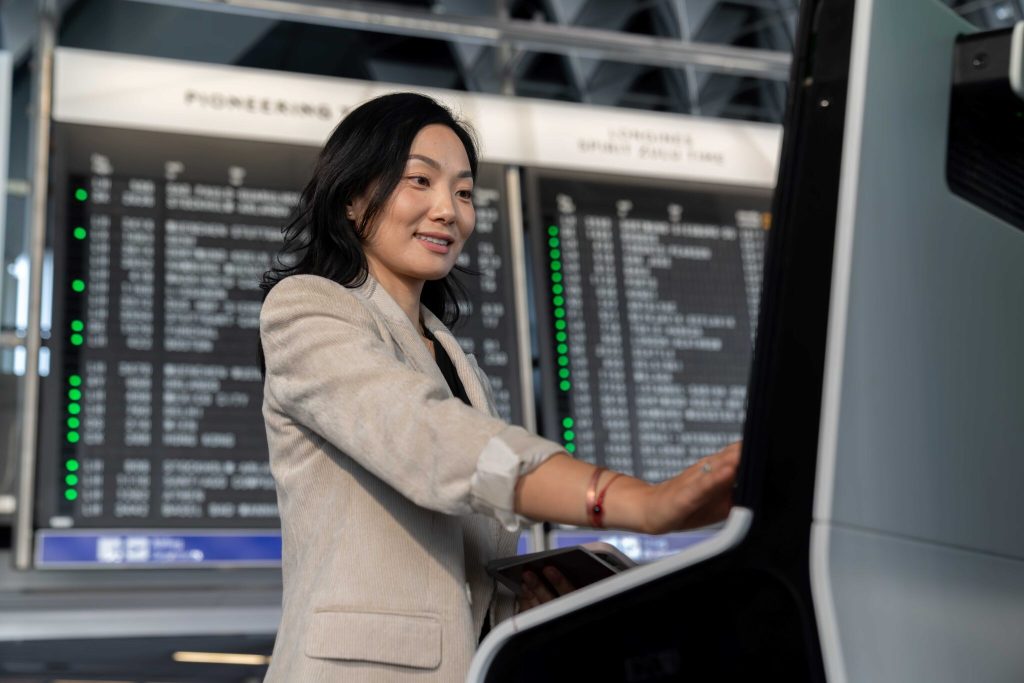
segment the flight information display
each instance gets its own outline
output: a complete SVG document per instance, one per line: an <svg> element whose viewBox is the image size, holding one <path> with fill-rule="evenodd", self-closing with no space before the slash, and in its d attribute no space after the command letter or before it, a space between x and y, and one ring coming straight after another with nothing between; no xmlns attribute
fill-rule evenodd
<svg viewBox="0 0 1024 683"><path fill-rule="evenodd" d="M770 223L770 190L641 180L545 171L527 173L534 284L538 309L543 431L579 458L655 482L666 479L703 456L741 438L749 370L758 309L766 231Z"/></svg>
<svg viewBox="0 0 1024 683"><path fill-rule="evenodd" d="M54 529L273 529L279 524L262 417L262 383L257 354L261 277L282 243L281 228L286 224L311 173L318 149L303 146L57 123L54 129L53 237L54 269L50 375L43 381L36 526L48 530L40 538L52 538ZM474 304L469 321L455 333L491 377L496 401L507 420L521 420L511 263L501 168L484 166L476 187L478 228L458 263L475 274L461 277ZM199 542L183 536L163 540L168 563L211 555ZM150 557L155 543L107 538L102 556L110 558ZM46 551L65 563L85 562L69 543ZM275 545L271 540L252 557L265 564ZM93 548L80 534L75 542Z"/></svg>
<svg viewBox="0 0 1024 683"><path fill-rule="evenodd" d="M457 323L453 332L465 352L474 356L482 369L487 373L498 412L504 421L519 425L523 424L523 408L515 308L512 245L507 203L504 199L504 168L480 163L474 189L474 202L476 210L476 228L456 263L466 269L467 273L455 272L455 276L466 288L468 295L468 314Z"/></svg>

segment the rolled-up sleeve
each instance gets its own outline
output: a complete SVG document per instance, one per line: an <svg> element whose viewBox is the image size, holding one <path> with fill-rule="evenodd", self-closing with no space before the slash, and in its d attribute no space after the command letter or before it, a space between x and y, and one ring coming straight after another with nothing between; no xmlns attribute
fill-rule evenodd
<svg viewBox="0 0 1024 683"><path fill-rule="evenodd" d="M312 431L418 505L449 514L485 513L512 531L527 521L513 511L516 481L563 447L478 410L451 396L442 379L418 371L401 361L386 341L374 315L353 292L329 280L313 276L291 276L274 286L261 310L260 331L266 362L266 389L280 413Z"/></svg>
<svg viewBox="0 0 1024 683"><path fill-rule="evenodd" d="M491 514L507 529L511 531L534 522L514 512L514 490L519 477L532 471L554 454L564 450L558 444L536 436L521 427L510 426L487 442L480 455L471 483L471 493L474 509Z"/></svg>

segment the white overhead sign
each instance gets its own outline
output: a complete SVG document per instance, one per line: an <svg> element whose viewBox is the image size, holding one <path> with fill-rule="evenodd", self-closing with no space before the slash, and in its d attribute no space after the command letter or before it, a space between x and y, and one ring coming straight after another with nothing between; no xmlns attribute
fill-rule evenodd
<svg viewBox="0 0 1024 683"><path fill-rule="evenodd" d="M444 102L471 123L477 133L483 160L501 163L767 187L774 186L782 131L777 125L724 121L681 115L399 85L62 48L55 54L54 119L66 122L321 146L341 118L356 105L384 93L406 90L424 93Z"/></svg>

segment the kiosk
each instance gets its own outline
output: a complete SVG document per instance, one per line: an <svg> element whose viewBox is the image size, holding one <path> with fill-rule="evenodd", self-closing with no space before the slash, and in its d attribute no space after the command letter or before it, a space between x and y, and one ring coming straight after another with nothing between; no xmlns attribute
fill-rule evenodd
<svg viewBox="0 0 1024 683"><path fill-rule="evenodd" d="M1019 303L1024 297L1024 181L1024 27L978 35L939 0L804 0L764 277L735 506L724 527L709 541L587 587L503 622L486 637L467 680L495 682L589 680L1015 681L1024 677L1019 625L1024 617L1024 525L1016 502L1023 477L1024 385L1018 370L1024 327Z"/></svg>

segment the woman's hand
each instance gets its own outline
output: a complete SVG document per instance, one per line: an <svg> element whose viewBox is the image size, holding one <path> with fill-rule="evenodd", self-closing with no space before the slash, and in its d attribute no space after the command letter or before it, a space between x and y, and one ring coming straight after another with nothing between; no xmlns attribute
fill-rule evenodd
<svg viewBox="0 0 1024 683"><path fill-rule="evenodd" d="M547 602L555 598L573 591L575 587L553 566L546 566L542 571L544 575L545 582L533 572L529 570L523 570L520 594L518 598L518 612L522 612L542 603Z"/></svg>
<svg viewBox="0 0 1024 683"><path fill-rule="evenodd" d="M647 525L651 533L656 534L704 526L725 519L732 505L732 490L741 452L741 442L736 442L716 453L702 459L676 476L652 487L648 495L647 506Z"/></svg>

